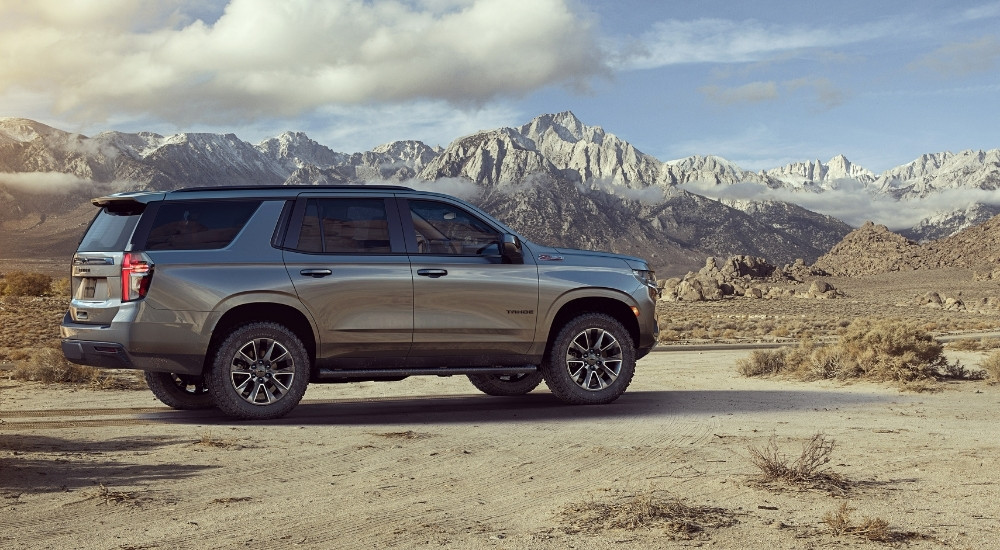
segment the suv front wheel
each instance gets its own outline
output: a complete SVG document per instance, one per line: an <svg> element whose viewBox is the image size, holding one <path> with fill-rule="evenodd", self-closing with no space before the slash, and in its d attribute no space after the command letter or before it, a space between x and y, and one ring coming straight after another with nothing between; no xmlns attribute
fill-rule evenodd
<svg viewBox="0 0 1000 550"><path fill-rule="evenodd" d="M206 382L217 407L229 416L242 419L263 420L278 418L290 412L298 403L305 393L310 370L308 355L302 342L291 330L280 324L267 322L258 322L235 328L223 341L217 350Z"/></svg>
<svg viewBox="0 0 1000 550"><path fill-rule="evenodd" d="M572 404L606 404L615 400L628 388L634 373L636 358L635 348L631 335L619 321L605 314L588 313L577 316L564 325L555 337L542 368L544 378L551 392L562 401Z"/></svg>

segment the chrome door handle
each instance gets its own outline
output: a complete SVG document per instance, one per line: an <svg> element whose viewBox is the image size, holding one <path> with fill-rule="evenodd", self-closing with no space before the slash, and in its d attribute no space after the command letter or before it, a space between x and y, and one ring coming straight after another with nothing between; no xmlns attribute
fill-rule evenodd
<svg viewBox="0 0 1000 550"><path fill-rule="evenodd" d="M328 269L304 269L300 271L301 275L307 276L315 278L320 278L328 276L332 274L332 270Z"/></svg>
<svg viewBox="0 0 1000 550"><path fill-rule="evenodd" d="M447 271L443 269L421 269L417 271L417 275L433 278L438 278L447 275Z"/></svg>

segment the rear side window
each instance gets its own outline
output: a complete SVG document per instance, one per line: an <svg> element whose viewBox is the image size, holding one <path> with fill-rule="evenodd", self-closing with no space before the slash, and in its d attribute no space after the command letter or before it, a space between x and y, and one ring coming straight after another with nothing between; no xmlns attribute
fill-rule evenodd
<svg viewBox="0 0 1000 550"><path fill-rule="evenodd" d="M383 199L346 198L342 199L311 199L307 201L304 218L295 249L303 252L324 253L378 254L391 252L391 248L385 203Z"/></svg>
<svg viewBox="0 0 1000 550"><path fill-rule="evenodd" d="M116 213L104 208L97 214L80 243L78 250L82 252L105 252L124 251L132 235L140 216L139 214L131 214L131 215Z"/></svg>
<svg viewBox="0 0 1000 550"><path fill-rule="evenodd" d="M157 210L146 241L145 250L195 250L218 249L229 245L260 205L261 200L251 201L183 201L162 203Z"/></svg>

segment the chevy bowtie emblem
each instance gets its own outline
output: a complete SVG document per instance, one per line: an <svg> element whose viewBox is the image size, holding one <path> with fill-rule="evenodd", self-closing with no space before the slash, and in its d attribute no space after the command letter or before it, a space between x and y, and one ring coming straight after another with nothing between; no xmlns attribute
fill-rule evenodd
<svg viewBox="0 0 1000 550"><path fill-rule="evenodd" d="M557 255L542 254L538 256L538 260L543 261L562 261L565 259L561 256Z"/></svg>

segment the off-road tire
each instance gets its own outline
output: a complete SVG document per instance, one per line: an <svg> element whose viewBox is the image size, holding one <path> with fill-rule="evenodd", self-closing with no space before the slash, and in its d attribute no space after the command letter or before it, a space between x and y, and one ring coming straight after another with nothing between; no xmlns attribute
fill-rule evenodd
<svg viewBox="0 0 1000 550"><path fill-rule="evenodd" d="M528 373L503 375L489 374L473 374L467 375L469 380L477 389L490 396L518 396L526 394L535 389L542 382L543 377L540 371Z"/></svg>
<svg viewBox="0 0 1000 550"><path fill-rule="evenodd" d="M309 357L300 339L285 326L270 322L258 322L234 328L217 348L206 381L216 406L225 414L234 418L252 420L267 420L282 417L293 409L304 395L309 380L310 366Z"/></svg>
<svg viewBox="0 0 1000 550"><path fill-rule="evenodd" d="M178 410L195 410L215 407L212 397L209 393L203 376L156 372L145 372L144 377L147 385L154 395L164 404Z"/></svg>
<svg viewBox="0 0 1000 550"><path fill-rule="evenodd" d="M613 402L626 390L634 374L636 359L635 345L630 334L619 321L608 315L597 313L586 313L573 318L560 329L553 340L542 366L543 377L551 392L562 401L571 404L604 404Z"/></svg>

